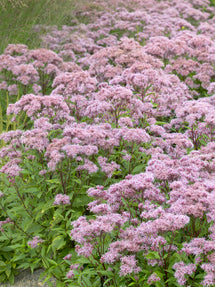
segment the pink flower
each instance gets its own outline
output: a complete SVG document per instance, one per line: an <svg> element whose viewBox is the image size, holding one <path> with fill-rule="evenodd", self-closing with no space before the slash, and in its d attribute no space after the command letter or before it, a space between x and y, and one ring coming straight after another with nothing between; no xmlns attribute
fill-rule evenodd
<svg viewBox="0 0 215 287"><path fill-rule="evenodd" d="M114 249L112 249L104 254L103 256L102 254L101 260L100 258L101 263L107 263L112 264L119 259L120 255L117 250L113 248Z"/></svg>
<svg viewBox="0 0 215 287"><path fill-rule="evenodd" d="M35 60L40 62L43 66L47 63L57 64L62 62L62 59L54 52L50 50L42 48L39 49L31 50L28 55L28 58L31 60Z"/></svg>
<svg viewBox="0 0 215 287"><path fill-rule="evenodd" d="M39 236L35 236L35 238L34 236L32 241L28 241L28 245L32 248L36 248L38 244L44 242L44 240L40 239L39 240Z"/></svg>
<svg viewBox="0 0 215 287"><path fill-rule="evenodd" d="M125 256L120 259L121 260L120 273L121 276L126 276L127 274L136 273L140 272L141 270L141 268L137 266L137 259L136 261L135 256L131 255L129 256Z"/></svg>
<svg viewBox="0 0 215 287"><path fill-rule="evenodd" d="M70 204L70 201L69 196L61 194L57 194L55 198L55 200L53 204L54 205L59 205L64 204L62 205Z"/></svg>
<svg viewBox="0 0 215 287"><path fill-rule="evenodd" d="M75 270L79 268L80 266L80 264L74 264L70 266L70 270Z"/></svg>
<svg viewBox="0 0 215 287"><path fill-rule="evenodd" d="M42 88L40 88L42 87L36 84L33 84L32 88L33 88L34 93L36 94L40 93L38 92L41 91Z"/></svg>
<svg viewBox="0 0 215 287"><path fill-rule="evenodd" d="M70 254L66 255L63 259L66 260L70 260L72 258L72 254Z"/></svg>
<svg viewBox="0 0 215 287"><path fill-rule="evenodd" d="M88 257L90 257L93 251L93 245L89 243L83 243L85 244L81 247L78 245L77 244L75 250L80 257L81 255L87 258Z"/></svg>
<svg viewBox="0 0 215 287"><path fill-rule="evenodd" d="M0 231L4 231L2 227L4 225L9 223L14 224L14 222L9 218L5 219L7 220L1 221L0 222Z"/></svg>
<svg viewBox="0 0 215 287"><path fill-rule="evenodd" d="M175 274L175 278L176 278L179 284L183 286L186 283L187 279L186 280L185 275L190 275L197 270L195 269L197 268L195 264L191 264L185 265L185 263L183 262L178 262L180 263L175 263L172 268L176 270Z"/></svg>
<svg viewBox="0 0 215 287"><path fill-rule="evenodd" d="M15 84L8 86L8 90L10 95L16 95L18 91L17 86L18 85Z"/></svg>
<svg viewBox="0 0 215 287"><path fill-rule="evenodd" d="M160 281L160 279L156 273L154 273L150 275L147 281L148 284L150 285L154 283L155 282Z"/></svg>
<svg viewBox="0 0 215 287"><path fill-rule="evenodd" d="M35 129L24 131L21 137L21 143L26 145L26 147L33 149L35 149L39 151L43 151L48 146L49 142L48 137L47 139L48 133L48 132L41 128L35 128Z"/></svg>
<svg viewBox="0 0 215 287"><path fill-rule="evenodd" d="M101 170L108 175L109 178L112 177L113 172L117 169L120 170L120 165L119 165L112 161L111 163L107 163L107 158L101 157L102 156L98 157L98 161L100 166L101 166Z"/></svg>
<svg viewBox="0 0 215 287"><path fill-rule="evenodd" d="M47 173L47 170L43 169L45 170L42 170L38 173L41 175L43 175Z"/></svg>
<svg viewBox="0 0 215 287"><path fill-rule="evenodd" d="M74 273L73 270L71 270L67 273L66 277L69 279L70 279L74 277Z"/></svg>
<svg viewBox="0 0 215 287"><path fill-rule="evenodd" d="M126 161L130 161L132 157L132 156L128 154L126 150L121 151L126 154L121 157Z"/></svg>
<svg viewBox="0 0 215 287"><path fill-rule="evenodd" d="M79 165L76 169L76 171L86 170L90 173L88 174L95 173L98 171L98 167L91 161L87 159L86 160L85 158L84 163L83 165Z"/></svg>
<svg viewBox="0 0 215 287"><path fill-rule="evenodd" d="M19 176L21 171L23 170L19 167L18 163L19 164L21 161L22 160L18 158L14 158L16 159L13 159L6 163L0 170L0 172L4 173L8 175L8 177L12 177Z"/></svg>
<svg viewBox="0 0 215 287"><path fill-rule="evenodd" d="M118 135L126 141L131 142L137 142L135 143L140 144L145 143L150 141L150 137L143 129L137 128L133 129L129 129L124 127L124 128L119 129L119 133Z"/></svg>

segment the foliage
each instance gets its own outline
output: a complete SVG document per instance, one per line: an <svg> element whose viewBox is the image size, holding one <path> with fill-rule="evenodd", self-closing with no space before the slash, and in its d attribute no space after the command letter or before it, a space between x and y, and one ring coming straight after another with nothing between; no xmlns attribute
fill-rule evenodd
<svg viewBox="0 0 215 287"><path fill-rule="evenodd" d="M134 1L113 1L89 4L72 14L66 8L71 2L52 1L51 10L47 12L49 1L30 1L24 2L4 1L2 9L11 15L11 26L16 21L26 18L24 37L17 35L0 56L0 138L1 142L0 191L0 281L13 283L18 270L44 268L42 276L51 287L50 277L56 277L57 286L122 286L168 286L215 286L215 205L214 178L215 122L214 118L215 92L214 28L213 21L215 10L207 0L199 1L146 1L142 3ZM41 48L37 47L38 39L27 47L25 38L34 24L51 25L55 27L34 26L41 35ZM86 23L70 26L71 16ZM164 10L172 16L167 18ZM21 17L14 17L15 12ZM4 33L9 33L5 26Z"/></svg>
<svg viewBox="0 0 215 287"><path fill-rule="evenodd" d="M16 1L12 0L2 0L0 3L0 23L1 27L0 32L1 41L0 48L0 52L3 52L7 45L12 43L17 44L21 43L27 45L31 48L39 48L41 43L40 36L45 30L41 27L40 32L36 26L41 25L47 26L56 25L60 27L63 25L70 25L72 21L76 21L75 11L81 9L80 6L84 0L82 1L66 0L68 1L58 0L20 0Z"/></svg>

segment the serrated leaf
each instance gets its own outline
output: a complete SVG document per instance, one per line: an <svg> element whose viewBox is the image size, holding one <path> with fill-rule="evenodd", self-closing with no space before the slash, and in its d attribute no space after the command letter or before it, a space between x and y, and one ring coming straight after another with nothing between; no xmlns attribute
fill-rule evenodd
<svg viewBox="0 0 215 287"><path fill-rule="evenodd" d="M3 246L5 247L1 247L0 251L5 251L6 252L11 251L17 248L13 246Z"/></svg>
<svg viewBox="0 0 215 287"><path fill-rule="evenodd" d="M89 262L90 261L86 258L82 257L83 258L78 258L77 261L77 263L84 264L88 264Z"/></svg>
<svg viewBox="0 0 215 287"><path fill-rule="evenodd" d="M64 245L65 246L66 243L63 236L59 235L61 236L58 236L55 238L54 239L52 242L52 248L54 251L57 250L61 249Z"/></svg>
<svg viewBox="0 0 215 287"><path fill-rule="evenodd" d="M13 262L15 262L19 260L23 259L27 256L24 254L22 254L13 258Z"/></svg>
<svg viewBox="0 0 215 287"><path fill-rule="evenodd" d="M204 273L200 274L199 274L194 277L197 279L202 279L206 276L205 275Z"/></svg>
<svg viewBox="0 0 215 287"><path fill-rule="evenodd" d="M27 227L26 232L31 233L37 233L37 234L41 232L43 229L44 228L39 225L34 223L33 223L31 224Z"/></svg>
<svg viewBox="0 0 215 287"><path fill-rule="evenodd" d="M60 184L60 183L59 179L49 179L51 180L46 180L47 183L56 184Z"/></svg>
<svg viewBox="0 0 215 287"><path fill-rule="evenodd" d="M58 263L51 259L47 258L46 258L49 263L55 266L58 266Z"/></svg>
<svg viewBox="0 0 215 287"><path fill-rule="evenodd" d="M154 251L155 252L149 252L146 256L145 254L145 258L149 259L150 260L156 259L160 259L160 257L159 253Z"/></svg>
<svg viewBox="0 0 215 287"><path fill-rule="evenodd" d="M132 170L131 174L137 174L143 172L145 168L145 164L140 164L142 165L138 165Z"/></svg>
<svg viewBox="0 0 215 287"><path fill-rule="evenodd" d="M1 235L3 236L0 236L0 242L3 241L8 240L8 239L5 235Z"/></svg>
<svg viewBox="0 0 215 287"><path fill-rule="evenodd" d="M87 283L87 287L88 286L92 286L92 283L90 280L91 276L90 275L88 276L84 276L85 279ZM95 272L94 274L96 274ZM90 284L91 284L91 285L90 285Z"/></svg>

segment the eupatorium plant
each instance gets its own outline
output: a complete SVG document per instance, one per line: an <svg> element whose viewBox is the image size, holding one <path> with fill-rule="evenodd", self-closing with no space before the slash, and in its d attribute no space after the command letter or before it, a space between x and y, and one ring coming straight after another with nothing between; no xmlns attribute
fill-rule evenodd
<svg viewBox="0 0 215 287"><path fill-rule="evenodd" d="M0 120L1 159L0 172L0 281L13 281L18 269L34 269L43 267L47 282L54 275L58 286L110 287L145 286L165 287L182 286L210 287L215 285L214 269L215 235L214 133L215 129L214 113L215 69L214 17L215 11L208 0L124 1L93 1L102 6L104 11L88 11L77 13L77 18L89 19L89 23L65 26L60 30L55 27L34 27L47 32L41 37L43 48L32 50L21 44L8 46L0 57L0 95L1 99Z"/></svg>

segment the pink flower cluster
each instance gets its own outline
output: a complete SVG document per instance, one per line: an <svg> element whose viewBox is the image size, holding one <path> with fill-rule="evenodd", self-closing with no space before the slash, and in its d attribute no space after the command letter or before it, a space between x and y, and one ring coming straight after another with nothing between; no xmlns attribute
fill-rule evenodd
<svg viewBox="0 0 215 287"><path fill-rule="evenodd" d="M59 205L64 204L62 205L70 204L70 200L69 196L61 194L57 194L55 198L55 200L53 204L54 205Z"/></svg>
<svg viewBox="0 0 215 287"><path fill-rule="evenodd" d="M14 224L13 220L12 222L10 218L5 219L7 220L0 221L0 231L4 232L4 229L1 227L4 226L4 225L9 223Z"/></svg>
<svg viewBox="0 0 215 287"><path fill-rule="evenodd" d="M160 279L157 275L156 273L152 273L154 274L150 275L147 281L148 284L151 285L155 282L160 281Z"/></svg>
<svg viewBox="0 0 215 287"><path fill-rule="evenodd" d="M45 241L41 239L39 239L39 236L35 236L35 238L34 236L32 241L28 241L28 245L32 248L36 248L40 242L41 243Z"/></svg>
<svg viewBox="0 0 215 287"><path fill-rule="evenodd" d="M196 271L196 268L195 264L191 264L185 265L184 262L180 262L175 264L174 264L173 268L177 271L175 273L175 277L176 277L179 284L183 286L186 283L187 279L186 280L185 275L190 275L194 272Z"/></svg>
<svg viewBox="0 0 215 287"><path fill-rule="evenodd" d="M1 164L0 172L6 174L11 180L20 179L27 160L34 160L38 165L37 175L58 179L63 191L55 196L54 205L71 205L68 193L70 177L73 185L81 181L81 189L86 189L85 178L89 187L87 194L94 199L87 205L92 217L82 216L72 222L71 238L77 242L76 251L79 256L90 258L96 255L100 264L107 266L116 264L122 277L141 273L143 268L150 268L150 274L146 280L149 285L164 279L155 271L168 269L166 265L170 257L175 253L187 255L187 262L182 257L170 267L175 270L175 279L182 287L200 270L206 274L202 282L203 286L214 286L215 218L215 118L214 114L215 102L215 55L215 9L208 0L168 0L164 1L148 0L143 1L115 0L106 1L94 0L94 4L102 5L104 11L82 12L80 16L89 16L89 24L79 24L71 27L64 25L60 31L54 27L41 37L42 45L49 48L31 50L25 45L9 45L0 57L0 91L9 95L10 104L7 110L7 116L13 115L13 121L25 113L29 121L23 129L2 133L0 137L4 145L0 150ZM74 278L81 267L72 265L67 275L68 279ZM34 249L43 240L37 236L27 243ZM21 88L22 94L18 101L13 102L13 96L18 95ZM70 254L63 259L71 260ZM105 182L97 184L100 179Z"/></svg>

